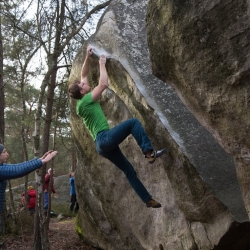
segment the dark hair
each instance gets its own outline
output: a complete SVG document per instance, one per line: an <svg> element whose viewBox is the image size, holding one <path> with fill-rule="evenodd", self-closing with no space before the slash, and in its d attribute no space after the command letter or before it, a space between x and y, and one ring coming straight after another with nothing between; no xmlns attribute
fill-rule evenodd
<svg viewBox="0 0 250 250"><path fill-rule="evenodd" d="M69 175L69 177L70 179L73 172L70 172Z"/></svg>
<svg viewBox="0 0 250 250"><path fill-rule="evenodd" d="M79 80L75 80L69 85L68 90L70 97L72 97L74 99L80 100L82 98L82 94L80 93L81 89L78 85L80 82Z"/></svg>
<svg viewBox="0 0 250 250"><path fill-rule="evenodd" d="M0 155L2 153L5 147L3 144L0 144Z"/></svg>

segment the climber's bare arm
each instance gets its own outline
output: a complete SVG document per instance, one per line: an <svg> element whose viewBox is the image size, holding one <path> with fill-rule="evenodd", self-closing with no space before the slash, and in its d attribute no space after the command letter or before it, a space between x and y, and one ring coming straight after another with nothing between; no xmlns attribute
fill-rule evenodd
<svg viewBox="0 0 250 250"><path fill-rule="evenodd" d="M82 67L81 74L81 82L84 82L88 84L88 80L89 64L89 58L92 56L93 52L93 48L90 46L87 47L86 56Z"/></svg>
<svg viewBox="0 0 250 250"><path fill-rule="evenodd" d="M97 100L101 95L104 90L108 87L108 76L106 68L106 57L105 55L101 55L99 61L100 71L100 75L99 82L98 86L95 87L92 92L92 98L93 100Z"/></svg>

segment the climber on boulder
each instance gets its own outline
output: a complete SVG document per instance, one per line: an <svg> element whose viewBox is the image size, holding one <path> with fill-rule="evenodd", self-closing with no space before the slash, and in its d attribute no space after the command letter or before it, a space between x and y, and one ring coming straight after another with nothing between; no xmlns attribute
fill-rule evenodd
<svg viewBox="0 0 250 250"><path fill-rule="evenodd" d="M93 47L88 46L85 59L81 71L81 80L76 80L70 84L68 89L70 97L78 100L76 107L76 113L82 118L85 125L92 136L95 142L98 153L109 160L121 170L123 171L132 187L145 204L147 207L158 208L162 205L154 200L137 176L131 163L128 161L119 148L119 144L125 140L128 135L132 134L147 160L150 164L154 163L156 159L165 153L167 149L156 150L158 151L153 150L151 143L141 124L138 119L134 118L127 120L112 128L109 125L100 105L97 100L108 86L108 76L106 68L106 56L102 54L99 58L99 63L100 73L98 85L91 91L91 88L88 83L89 60L93 53Z"/></svg>

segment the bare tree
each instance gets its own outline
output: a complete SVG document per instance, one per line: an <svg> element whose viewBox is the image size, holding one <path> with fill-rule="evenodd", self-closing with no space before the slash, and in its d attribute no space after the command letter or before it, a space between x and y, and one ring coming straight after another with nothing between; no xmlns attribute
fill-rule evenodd
<svg viewBox="0 0 250 250"><path fill-rule="evenodd" d="M109 1L97 6L89 12L87 3L80 9L85 10L85 16L83 17L75 10L82 5L76 6L73 10L67 4L65 0L60 1L62 2L53 2L54 11L46 11L45 5L37 5L37 22L38 36L46 54L48 71L47 72L42 83L37 112L37 127L39 127L41 115L41 105L44 98L45 88L48 87L47 98L44 132L43 133L43 152L47 152L49 145L50 131L50 127L52 119L54 96L56 85L57 74L61 55L67 50L73 37L75 37L82 29L87 20L97 11L107 6L111 2ZM34 235L35 236L34 241L33 249L49 249L48 233L49 217L50 212L47 213L47 218L44 218L43 208L38 211L41 216L36 216L36 225ZM42 186L45 173L46 166L44 166L39 174L38 170L37 181L38 185ZM49 29L49 35L47 32L46 41L44 38L44 31ZM40 194L39 202L43 200L41 198L42 194L39 191L38 197ZM36 140L40 138L40 136L35 136ZM36 152L40 149L39 148L35 148ZM43 227L39 227L39 226L42 222ZM34 144L39 146L39 143Z"/></svg>
<svg viewBox="0 0 250 250"><path fill-rule="evenodd" d="M59 1L47 0L38 0L36 8L35 21L30 19L34 29L26 29L27 21L23 19L28 9L31 5L32 1L24 8L22 13L18 17L14 14L7 11L4 13L12 22L12 26L38 42L41 47L44 54L47 68L40 87L40 91L37 103L34 131L33 135L34 141L34 155L37 157L40 153L41 124L44 124L42 139L42 153L49 149L50 139L51 123L53 122L54 112L53 108L56 89L62 87L61 84L57 84L58 80L58 72L65 68L69 69L74 54L83 42L88 32L84 27L86 23L90 21L95 14L109 5L111 1L100 0L101 4L94 6L90 11L87 2L81 0L69 1L63 0ZM37 207L35 217L35 224L33 249L50 249L48 237L49 211L45 217L43 206L43 183L46 170L45 165L36 172L37 196ZM43 105L46 98L46 109L43 113ZM25 139L25 135L23 132L23 142ZM65 59L67 55L69 64ZM19 1L18 4L23 3Z"/></svg>
<svg viewBox="0 0 250 250"><path fill-rule="evenodd" d="M4 107L4 91L3 74L3 50L2 33L2 16L0 11L0 143L4 143Z"/></svg>

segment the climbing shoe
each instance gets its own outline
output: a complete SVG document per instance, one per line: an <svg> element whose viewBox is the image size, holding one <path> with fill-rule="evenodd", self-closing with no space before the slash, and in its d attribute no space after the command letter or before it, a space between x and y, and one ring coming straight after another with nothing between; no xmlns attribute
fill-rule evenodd
<svg viewBox="0 0 250 250"><path fill-rule="evenodd" d="M150 199L146 202L146 206L149 207L156 208L160 208L161 206L161 204L157 202L153 199L152 198Z"/></svg>
<svg viewBox="0 0 250 250"><path fill-rule="evenodd" d="M150 164L154 163L156 159L157 158L164 154L166 151L166 149L160 149L162 150L154 151L152 152L150 157L145 156Z"/></svg>

